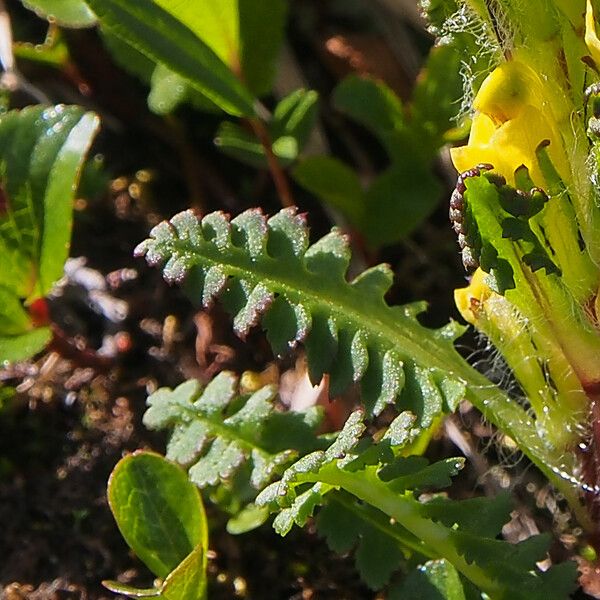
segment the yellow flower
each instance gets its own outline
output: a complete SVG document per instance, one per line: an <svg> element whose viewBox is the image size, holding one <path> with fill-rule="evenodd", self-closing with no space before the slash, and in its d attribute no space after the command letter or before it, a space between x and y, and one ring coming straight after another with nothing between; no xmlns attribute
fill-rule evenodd
<svg viewBox="0 0 600 600"><path fill-rule="evenodd" d="M548 150L553 163L563 178L569 177L569 168L552 108L544 99L549 95L545 92L543 82L531 68L516 57L497 67L484 81L474 102L475 114L468 145L451 150L453 163L460 173L480 163L491 163L496 172L503 175L509 183L514 184L514 171L523 164L527 167L534 182L543 188L545 182L537 164L535 150L543 140L551 141Z"/></svg>
<svg viewBox="0 0 600 600"><path fill-rule="evenodd" d="M589 50L591 55L597 66L600 66L600 41L596 35L595 17L592 5L591 0L587 0L585 20L585 42Z"/></svg>
<svg viewBox="0 0 600 600"><path fill-rule="evenodd" d="M522 165L526 166L532 179L537 186L544 187L546 183L538 164L536 150L542 141L549 140L548 152L555 167L563 179L569 178L569 166L557 125L557 119L546 99L549 95L540 77L516 54L512 59L498 66L484 81L474 101L475 113L468 144L451 150L452 162L460 173L482 163L492 164L495 172L504 176L509 184L514 185L514 171ZM455 291L456 304L464 319L473 324L484 314L475 309L498 296L485 284L485 273L477 269L469 286Z"/></svg>

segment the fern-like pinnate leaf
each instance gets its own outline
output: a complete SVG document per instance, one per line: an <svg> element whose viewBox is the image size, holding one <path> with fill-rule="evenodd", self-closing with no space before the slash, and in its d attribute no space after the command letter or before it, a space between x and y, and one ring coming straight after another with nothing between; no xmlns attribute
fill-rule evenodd
<svg viewBox="0 0 600 600"><path fill-rule="evenodd" d="M148 398L149 407L142 420L149 429L172 429L166 456L188 469L190 480L201 488L231 480L244 464L249 467L249 483L257 489L262 489L272 478L274 474L297 456L296 448L300 450L313 449L316 443L313 429L319 421L317 411L306 413L275 413L273 403L277 390L272 386L265 386L251 395L240 396L237 391L237 378L229 372L221 372L204 390L197 380L189 380L173 390L166 388L159 389ZM271 422L279 417L284 419L283 425L290 434L289 445L283 448L269 436Z"/></svg>
<svg viewBox="0 0 600 600"><path fill-rule="evenodd" d="M392 272L386 264L373 267L350 282L345 278L350 258L347 238L337 229L310 246L304 217L292 209L284 209L268 220L258 210L249 210L232 220L220 212L209 214L200 221L191 211L181 213L153 228L150 239L137 246L136 255L144 255L150 265L164 264L164 277L169 282L181 282L189 275L187 286L191 296L207 307L219 296L234 316L233 329L242 337L261 321L275 353L280 355L300 342L305 344L311 379L317 383L325 372L329 372L332 395L339 393L352 383L360 381L365 405L370 413L377 414L397 399L418 416L417 427L427 427L441 410L454 410L464 391L464 384L448 367L447 355L458 357L451 343L462 329L454 323L440 330L429 330L419 325L411 308L387 306L384 297L392 282Z"/></svg>
<svg viewBox="0 0 600 600"><path fill-rule="evenodd" d="M327 509L320 512L317 522L320 530L334 549L344 552L357 545L356 560L364 579L374 588L385 584L402 559L400 553L390 554L384 562L369 560L369 548L373 537L384 534L392 538L400 552L418 557L446 559L465 577L492 598L509 599L563 600L575 588L575 563L564 563L542 573L535 564L544 558L550 541L548 536L536 536L516 545L496 539L503 522L508 521L510 510L507 496L454 501L439 496L429 501L420 501L418 491L445 488L463 466L463 459L449 459L430 465L420 457L402 456L402 449L410 439L411 416L403 412L390 427L394 434L385 436L377 443L364 435L364 414L357 410L350 417L334 443L326 451L317 451L303 457L285 471L280 481L271 484L258 495L256 502L259 506L268 506L275 513L274 528L284 536L294 524L303 526L318 506L327 505ZM394 444L399 429L407 432L400 444ZM340 518L348 529L340 532ZM371 531L374 525L379 533Z"/></svg>
<svg viewBox="0 0 600 600"><path fill-rule="evenodd" d="M301 342L305 345L311 379L317 383L325 372L330 374L330 393L338 394L354 381L360 381L367 413L379 414L386 405L396 402L401 410L407 410L417 416L412 428L415 433L431 424L434 417L444 410L453 410L464 396L492 422L510 436L569 500L581 522L586 522L586 513L578 509L579 481L570 474L575 472L574 455L540 434L539 424L525 408L516 403L464 360L454 348L453 342L463 329L454 322L439 330L426 329L415 318L424 308L422 304L390 307L383 299L392 281L392 271L385 265L374 266L351 281L346 276L350 255L346 238L336 229L310 247L305 219L290 207L268 219L258 210L248 210L232 220L220 212L210 214L200 220L189 210L155 226L149 238L136 247L136 255L145 257L150 265L162 265L167 282L185 283L187 294L201 305L208 306L219 296L234 316L234 329L242 336L260 321L277 355Z"/></svg>

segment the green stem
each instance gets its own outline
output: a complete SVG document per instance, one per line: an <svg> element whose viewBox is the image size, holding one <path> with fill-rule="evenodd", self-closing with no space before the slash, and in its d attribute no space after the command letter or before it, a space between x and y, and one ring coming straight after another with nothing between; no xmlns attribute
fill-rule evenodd
<svg viewBox="0 0 600 600"><path fill-rule="evenodd" d="M567 451L563 448L555 448L548 444L541 438L533 420L522 407L493 385L481 374L474 375L471 371L469 378L470 385L467 391L467 398L481 411L484 416L515 441L520 450L531 460L564 496L577 518L580 524L587 532L595 531L595 526L580 499L580 494L583 484L574 477L575 467L575 453Z"/></svg>

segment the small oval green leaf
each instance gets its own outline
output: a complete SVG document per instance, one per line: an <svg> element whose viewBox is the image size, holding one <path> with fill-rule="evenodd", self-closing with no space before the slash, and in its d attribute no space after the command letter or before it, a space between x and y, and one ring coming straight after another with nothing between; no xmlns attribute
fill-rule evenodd
<svg viewBox="0 0 600 600"><path fill-rule="evenodd" d="M123 536L131 548L157 577L165 578L181 564L196 547L203 549L204 561L207 547L207 526L203 505L197 488L190 482L182 469L159 455L147 452L137 452L122 459L112 472L108 486L108 500L115 519Z"/></svg>

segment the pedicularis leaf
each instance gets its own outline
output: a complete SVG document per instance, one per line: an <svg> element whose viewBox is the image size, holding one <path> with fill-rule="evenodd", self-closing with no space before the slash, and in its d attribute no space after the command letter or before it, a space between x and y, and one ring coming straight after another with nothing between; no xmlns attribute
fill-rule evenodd
<svg viewBox="0 0 600 600"><path fill-rule="evenodd" d="M171 428L172 432L167 449L168 458L188 468L191 481L201 488L231 480L244 463L250 467L249 483L256 489L261 489L297 455L297 450L305 451L315 449L315 428L320 419L317 410L306 413L275 413L273 403L277 390L271 386L263 387L252 395L240 396L237 392L237 380L231 373L221 372L204 390L196 380L187 381L173 390L161 388L148 398L149 407L144 416L144 424L151 429ZM286 432L285 445L279 441L276 430Z"/></svg>
<svg viewBox="0 0 600 600"><path fill-rule="evenodd" d="M230 114L238 116L250 116L254 114L254 97L209 45L199 37L191 25L187 26L175 16L174 2L165 2L174 12L166 10L151 0L138 0L134 3L127 0L85 0L97 16L101 27L156 63L164 66L184 79L187 84ZM178 3L182 6L186 3Z"/></svg>
<svg viewBox="0 0 600 600"><path fill-rule="evenodd" d="M34 107L8 113L0 117L0 251L3 261L0 277L0 360L20 360L38 351L49 339L49 328L35 329L35 325L24 306L46 295L63 273L63 266L68 254L72 220L72 203L85 156L98 127L98 117L77 107L57 106L48 108Z"/></svg>
<svg viewBox="0 0 600 600"><path fill-rule="evenodd" d="M390 426L392 434L383 436L379 443L364 437L364 414L357 410L349 418L336 440L327 450L314 452L303 457L285 471L280 481L271 484L258 495L256 502L259 506L268 506L276 515L273 526L280 535L286 535L295 524L302 527L317 508L326 505L317 517L318 528L333 549L344 552L357 545L356 560L362 576L371 587L378 588L385 584L403 559L402 555L446 559L464 576L493 598L527 600L564 599L575 588L576 563L567 562L542 572L535 564L545 557L551 539L544 534L514 545L496 538L502 525L509 517L508 496L455 501L439 496L429 501L419 499L419 490L432 490L447 487L463 465L463 459L450 459L429 465L423 457L403 456L402 449L409 441L414 416L403 412ZM458 573L446 572L447 598L459 598ZM379 555L382 544L390 550ZM349 493L360 502L347 499ZM407 435L398 436L402 429Z"/></svg>
<svg viewBox="0 0 600 600"><path fill-rule="evenodd" d="M285 209L268 220L257 210L246 211L231 221L223 213L211 213L199 221L190 210L154 227L150 238L137 247L136 255L145 255L149 265L164 263L164 276L168 282L182 282L190 274L187 285L189 295L207 307L220 295L234 317L234 330L243 337L253 325L262 322L276 354L281 354L301 342L305 344L311 379L317 383L326 371L330 374L330 388L333 394L339 393L352 383L360 381L365 404L371 413L378 414L397 399L417 415L417 427L429 427L434 416L445 410L454 410L465 388L448 367L457 356L452 342L463 329L453 323L440 330L429 330L419 324L411 307L389 307L383 297L393 281L388 265L374 266L349 283L346 278L350 255L346 238L336 229L310 247L305 219L292 209Z"/></svg>

